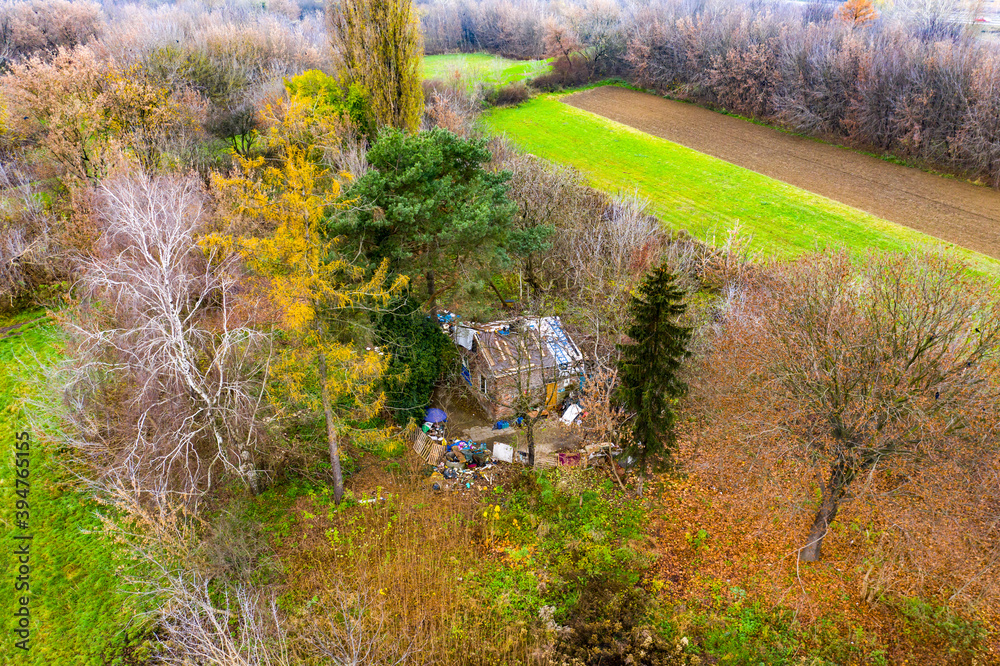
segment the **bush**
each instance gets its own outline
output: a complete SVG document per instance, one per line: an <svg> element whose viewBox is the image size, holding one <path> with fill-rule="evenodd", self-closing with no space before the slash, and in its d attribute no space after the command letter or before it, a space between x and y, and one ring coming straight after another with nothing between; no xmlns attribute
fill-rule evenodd
<svg viewBox="0 0 1000 666"><path fill-rule="evenodd" d="M146 66L151 73L175 88L189 85L202 93L215 104L225 104L235 98L250 82L250 74L244 64L235 59L213 57L207 53L189 48L183 48L173 45L168 45L154 50L149 56Z"/></svg>
<svg viewBox="0 0 1000 666"><path fill-rule="evenodd" d="M413 418L421 421L436 382L443 372L453 346L439 326L421 311L415 299L408 297L394 303L376 317L375 328L378 343L391 357L388 369L383 376L383 384L387 399L387 404L399 423L404 424Z"/></svg>
<svg viewBox="0 0 1000 666"><path fill-rule="evenodd" d="M71 48L84 44L99 34L103 27L100 5L94 2L61 0L31 0L7 4L0 8L0 70L4 60L30 56L40 52L55 52L59 47Z"/></svg>
<svg viewBox="0 0 1000 666"><path fill-rule="evenodd" d="M582 666L592 664L604 666L624 666L636 664L647 666L678 666L691 663L682 643L670 643L645 621L648 601L645 593L640 589L605 580L592 580L584 591L568 631L564 631L555 645L556 663L560 666Z"/></svg>
<svg viewBox="0 0 1000 666"><path fill-rule="evenodd" d="M540 75L531 80L531 85L540 90L551 91L566 87L572 87L584 85L590 81L589 72L585 58L574 54L570 56L560 56L553 63L551 71Z"/></svg>
<svg viewBox="0 0 1000 666"><path fill-rule="evenodd" d="M524 82L519 81L492 89L486 99L489 104L496 106L513 106L527 101L531 96L531 92Z"/></svg>

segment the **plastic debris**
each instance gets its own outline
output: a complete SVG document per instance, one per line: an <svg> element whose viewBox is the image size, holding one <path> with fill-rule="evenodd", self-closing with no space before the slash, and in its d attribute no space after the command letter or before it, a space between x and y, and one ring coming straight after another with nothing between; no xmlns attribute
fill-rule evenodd
<svg viewBox="0 0 1000 666"><path fill-rule="evenodd" d="M567 424L571 424L579 415L583 409L577 404L571 404L564 412L561 418L562 421Z"/></svg>
<svg viewBox="0 0 1000 666"><path fill-rule="evenodd" d="M495 443L493 449L492 457L496 460L509 463L513 462L514 449L510 445L502 443Z"/></svg>

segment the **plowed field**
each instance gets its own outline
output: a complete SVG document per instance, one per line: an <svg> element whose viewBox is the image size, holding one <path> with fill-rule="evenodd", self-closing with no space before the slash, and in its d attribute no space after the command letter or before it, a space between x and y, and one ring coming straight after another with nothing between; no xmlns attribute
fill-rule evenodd
<svg viewBox="0 0 1000 666"><path fill-rule="evenodd" d="M995 258L1000 258L1000 192L898 165L845 149L785 133L691 105L614 86L605 86L561 98L566 103L609 119L854 207L879 217Z"/></svg>

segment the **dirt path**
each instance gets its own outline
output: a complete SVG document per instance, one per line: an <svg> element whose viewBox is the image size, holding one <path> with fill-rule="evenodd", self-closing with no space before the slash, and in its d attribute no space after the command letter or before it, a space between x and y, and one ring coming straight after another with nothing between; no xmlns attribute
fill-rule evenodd
<svg viewBox="0 0 1000 666"><path fill-rule="evenodd" d="M695 106L613 86L605 86L567 96L564 101L568 104L857 208L877 216L996 258L1000 258L1000 191L938 176L811 140L795 136Z"/></svg>

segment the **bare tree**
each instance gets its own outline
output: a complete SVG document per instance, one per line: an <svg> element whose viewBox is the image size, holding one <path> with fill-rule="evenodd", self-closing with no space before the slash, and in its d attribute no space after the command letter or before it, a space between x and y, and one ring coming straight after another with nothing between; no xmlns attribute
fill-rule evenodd
<svg viewBox="0 0 1000 666"><path fill-rule="evenodd" d="M582 187L581 175L570 168L554 165L531 155L500 149L507 157L501 161L501 168L511 171L512 175L508 185L508 197L517 204L518 209L513 224L522 233L517 237L522 240L510 250L521 259L525 279L537 299L545 289L537 267L551 248L557 226L567 226L575 209L572 199L576 190Z"/></svg>
<svg viewBox="0 0 1000 666"><path fill-rule="evenodd" d="M877 467L903 461L919 466L939 457L956 457L963 429L984 410L996 411L997 393L990 374L996 372L996 356L1000 338L1000 311L995 292L989 285L968 279L965 266L939 254L895 255L869 255L861 268L855 268L844 254L809 260L774 272L775 282L767 288L767 303L757 306L766 339L751 346L761 360L777 395L789 395L793 401L785 413L806 454L823 461L827 468L822 481L822 500L800 555L804 561L818 561L823 539L857 478Z"/></svg>
<svg viewBox="0 0 1000 666"><path fill-rule="evenodd" d="M397 637L389 634L387 621L391 612L384 596L361 584L353 589L343 584L336 585L313 618L308 633L304 636L305 652L329 658L339 666L397 666L410 662L418 651L413 640L404 645L400 644ZM364 575L358 575L357 580L365 580Z"/></svg>
<svg viewBox="0 0 1000 666"><path fill-rule="evenodd" d="M588 334L588 339L581 338L580 342L587 345L592 358L600 365L613 365L617 352L614 345L619 342L627 323L626 305L630 289L648 268L658 262L668 240L659 221L647 213L648 201L626 193L600 202L596 219L579 218L568 228L558 229L553 255L565 262L565 288L571 295L573 316L583 321L581 326Z"/></svg>
<svg viewBox="0 0 1000 666"><path fill-rule="evenodd" d="M203 194L194 179L137 175L107 180L98 191L98 211L104 230L94 257L82 260L81 302L76 319L65 322L74 344L73 360L60 371L71 445L103 476L129 470L139 475L139 487L168 487L193 501L223 473L255 484L259 462L257 421L268 362L266 335L240 323L237 317L238 264L219 249L199 247L196 236L204 221Z"/></svg>
<svg viewBox="0 0 1000 666"><path fill-rule="evenodd" d="M0 156L0 295L12 305L17 298L27 293L48 275L52 273L53 262L49 220L36 187L22 162L10 156Z"/></svg>
<svg viewBox="0 0 1000 666"><path fill-rule="evenodd" d="M631 430L625 426L633 415L622 408L615 394L618 388L618 369L613 367L602 367L589 378L581 391L580 406L588 415L573 422L573 427L583 434L587 441L599 443L612 442L625 446L631 443Z"/></svg>
<svg viewBox="0 0 1000 666"><path fill-rule="evenodd" d="M626 47L626 35L622 19L621 4L612 0L588 0L584 8L570 17L570 23L583 48L579 52L588 64L588 79L592 80L614 73L618 64L622 62L622 57Z"/></svg>
<svg viewBox="0 0 1000 666"><path fill-rule="evenodd" d="M167 572L157 595L167 598L158 613L166 634L161 643L165 649L156 662L169 665L186 666L193 663L215 666L289 666L296 662L291 655L286 633L275 596L267 596L247 585L239 584L216 593L211 589L209 580L188 572Z"/></svg>

